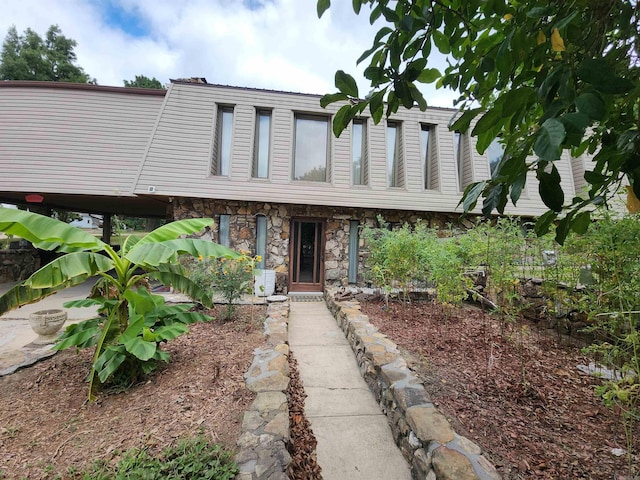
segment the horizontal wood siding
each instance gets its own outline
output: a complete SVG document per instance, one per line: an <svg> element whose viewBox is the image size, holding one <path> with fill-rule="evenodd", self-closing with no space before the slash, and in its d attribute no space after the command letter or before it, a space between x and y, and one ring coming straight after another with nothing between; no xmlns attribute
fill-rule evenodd
<svg viewBox="0 0 640 480"><path fill-rule="evenodd" d="M295 114L333 115L341 105L332 105L325 109L320 108L318 96L218 86L173 84L168 94L167 108L173 113L169 117L163 113L135 192L146 193L149 185L155 185L157 193L167 195L307 204L450 212L459 211L460 189L457 175L453 133L446 127L455 111L447 109L401 110L391 119L397 121L401 131L399 149L403 159L400 171L400 188L388 189L386 173L386 121L376 125L368 121L366 149L368 185L353 185L352 173L351 128L346 129L339 138L331 137L329 142L330 156L328 182L292 181ZM203 154L212 143L214 114L216 105L234 105L234 132L231 174L229 178L209 175L206 168L208 159ZM256 108L272 109L272 130L270 179L252 179L250 173L253 156ZM463 183L467 184L489 176L487 156L475 153L475 141L466 136L462 138L465 159ZM431 190L424 189L424 161L421 154L420 123L433 125L430 136L431 174ZM189 154L180 168L176 169L175 158L168 149L157 149L156 145L165 145L175 140L175 131L181 134L181 150ZM518 214L536 215L546 211L538 196L522 199L518 205ZM191 127L195 122L200 128L195 132ZM202 150L195 148L192 144L202 145Z"/></svg>
<svg viewBox="0 0 640 480"><path fill-rule="evenodd" d="M459 211L460 194L453 134L447 126L455 110L435 108L424 111L402 109L390 119L397 122L401 132L398 145L402 160L399 188L387 188L386 121L376 125L368 118L364 153L366 185L353 185L351 131L349 127L338 139L331 134L329 144L328 182L292 181L295 120L296 114L334 115L341 105L332 105L325 109L319 106L320 96L210 85L172 84L165 97L122 93L100 89L71 89L38 87L0 88L0 191L22 191L112 195L147 194L152 185L157 195L195 197L318 205L445 212ZM233 106L234 114L230 175L223 177L211 175L217 106ZM256 109L271 110L271 130L269 179L255 179L251 174L255 145ZM463 181L468 183L489 177L488 157L475 153L475 142L467 138L462 141L466 158ZM507 212L538 216L546 210L538 195L534 175L529 175L529 184L516 209L508 205ZM567 199L575 193L574 183L583 178L579 162L566 156L556 163L561 173ZM430 190L425 190L420 124L433 125L430 134Z"/></svg>
<svg viewBox="0 0 640 480"><path fill-rule="evenodd" d="M164 97L92 90L70 90L59 88L21 87L0 89L0 192L31 191L35 192L104 195L131 195L136 174L160 110Z"/></svg>

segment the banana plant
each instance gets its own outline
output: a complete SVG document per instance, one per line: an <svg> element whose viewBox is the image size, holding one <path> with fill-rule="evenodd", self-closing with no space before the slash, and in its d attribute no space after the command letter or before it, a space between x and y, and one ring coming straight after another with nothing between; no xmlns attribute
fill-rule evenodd
<svg viewBox="0 0 640 480"><path fill-rule="evenodd" d="M161 361L169 361L169 354L161 349L161 344L188 331L187 324L210 319L205 315L190 311L192 304L166 305L162 296L151 294L144 286L148 279L155 279L184 293L205 306L212 306L211 295L189 279L187 270L179 261L179 255L189 255L201 258L223 257L238 258L238 253L219 244L196 238L180 238L197 233L214 223L212 219L190 219L173 222L162 226L141 238L130 236L124 240L119 251L89 233L54 219L30 212L0 207L0 232L22 238L32 243L36 248L61 252L61 256L41 268L0 297L0 315L14 308L37 301L62 289L79 284L94 276L100 277L93 291L98 292L95 297L66 303L65 307L99 306L99 316L68 327L59 338L55 348L62 349L72 347L83 348L96 347L89 377L89 400L95 400L97 388L119 376L133 380L140 374L150 372Z"/></svg>

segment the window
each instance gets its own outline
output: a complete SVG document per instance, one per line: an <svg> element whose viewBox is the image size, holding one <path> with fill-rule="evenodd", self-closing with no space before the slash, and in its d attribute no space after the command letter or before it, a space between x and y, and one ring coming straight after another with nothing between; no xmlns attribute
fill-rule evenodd
<svg viewBox="0 0 640 480"><path fill-rule="evenodd" d="M403 172L401 138L401 124L396 122L387 122L387 164L388 186L391 187L403 187Z"/></svg>
<svg viewBox="0 0 640 480"><path fill-rule="evenodd" d="M352 171L353 185L368 185L368 163L367 128L367 124L365 119L355 119L352 124Z"/></svg>
<svg viewBox="0 0 640 480"><path fill-rule="evenodd" d="M431 189L431 179L432 171L430 163L430 135L432 127L431 125L421 124L421 149L422 159L424 163L424 178L423 184L425 189Z"/></svg>
<svg viewBox="0 0 640 480"><path fill-rule="evenodd" d="M502 158L504 154L504 146L500 143L500 139L496 137L487 148L487 155L489 163L490 171L491 176L493 177L496 168L498 164Z"/></svg>
<svg viewBox="0 0 640 480"><path fill-rule="evenodd" d="M471 163L465 157L465 135L460 132L454 132L454 146L456 150L456 166L458 174L458 187L462 193L466 186L473 182L473 172L471 168Z"/></svg>
<svg viewBox="0 0 640 480"><path fill-rule="evenodd" d="M328 150L329 135L328 137L328 118L315 116L301 115L296 115L295 120L295 140L293 180L301 180L327 182Z"/></svg>
<svg viewBox="0 0 640 480"><path fill-rule="evenodd" d="M348 262L348 283L357 283L358 265L358 258L359 254L358 250L359 246L359 220L351 220L349 223L349 239Z"/></svg>
<svg viewBox="0 0 640 480"><path fill-rule="evenodd" d="M252 177L257 178L268 178L269 172L270 130L271 132L271 111L265 110L258 110L256 117L254 155L252 173Z"/></svg>
<svg viewBox="0 0 640 480"><path fill-rule="evenodd" d="M230 220L230 215L221 214L219 218L219 222L218 243L229 248L230 244L229 240Z"/></svg>
<svg viewBox="0 0 640 480"><path fill-rule="evenodd" d="M258 215L256 218L256 255L259 255L261 257L261 261L256 265L256 268L261 269L265 269L266 254L267 232L267 217L263 215Z"/></svg>
<svg viewBox="0 0 640 480"><path fill-rule="evenodd" d="M216 132L214 142L214 148L213 167L212 171L214 175L228 176L229 172L231 153L233 121L233 107L228 107L219 107L216 126Z"/></svg>

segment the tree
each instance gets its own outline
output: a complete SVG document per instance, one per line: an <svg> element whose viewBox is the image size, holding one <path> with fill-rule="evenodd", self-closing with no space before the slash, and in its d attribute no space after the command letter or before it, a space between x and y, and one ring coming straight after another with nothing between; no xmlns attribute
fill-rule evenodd
<svg viewBox="0 0 640 480"><path fill-rule="evenodd" d="M147 278L154 278L183 292L206 306L212 306L212 297L190 279L187 270L178 261L179 253L202 258L221 257L238 258L239 254L216 243L199 239L179 237L196 233L214 222L209 219L191 219L173 222L157 229L141 238L130 236L123 243L119 252L88 233L60 221L30 212L0 207L0 231L30 241L37 248L65 253L0 296L0 314L23 305L34 302L67 287L81 283L96 274L100 279L94 288L95 298L65 303L65 307L98 305L104 315L69 326L59 339L56 349L96 347L89 377L89 399L94 400L97 386L115 378L124 379L128 385L138 379L140 375L152 371L160 361L169 361L169 354L161 348L161 343L175 338L188 331L187 324L208 319L205 315L189 311L191 305L166 305L162 296L152 295L144 286Z"/></svg>
<svg viewBox="0 0 640 480"><path fill-rule="evenodd" d="M154 77L150 78L146 76L142 75L136 75L134 80L130 81L124 80L124 86L127 87L149 88L158 89L166 89L162 83Z"/></svg>
<svg viewBox="0 0 640 480"><path fill-rule="evenodd" d="M76 65L76 57L74 49L77 45L76 41L65 37L57 25L52 25L48 30L44 39L28 27L22 35L18 35L15 26L10 27L4 41L0 58L0 80L27 80L90 83L90 78L81 67ZM94 79L91 83L95 83Z"/></svg>
<svg viewBox="0 0 640 480"><path fill-rule="evenodd" d="M435 83L437 87L448 87L461 92L456 102L461 112L449 127L453 130L468 132L477 137L478 152L483 153L494 139L501 137L506 152L490 179L467 186L461 201L466 212L473 209L479 197L484 197L482 211L487 215L494 211L503 212L509 197L515 205L524 187L528 171L534 171L539 182L539 193L549 211L538 219L535 232L543 235L557 219L556 238L561 243L571 229L583 233L588 227L594 207L607 204L625 181L629 182L636 197L640 197L640 60L640 3L636 0L543 0L516 1L496 0L399 0L353 0L354 11L359 14L364 5L370 5L370 23L382 18L387 24L376 33L372 46L357 60L370 62L363 75L371 81L372 91L364 99L360 99L355 79L339 70L334 78L338 93L325 95L320 102L324 106L337 101L347 101L334 118L334 131L337 136L352 119L368 107L375 123L396 112L399 107L426 109L427 103L415 83ZM586 152L593 155L592 169L584 174L589 187L587 195L567 199L560 185L561 177L555 165L564 149L576 157ZM448 67L442 72L429 66L430 53L436 50L448 56ZM317 0L319 17L330 7L330 0Z"/></svg>

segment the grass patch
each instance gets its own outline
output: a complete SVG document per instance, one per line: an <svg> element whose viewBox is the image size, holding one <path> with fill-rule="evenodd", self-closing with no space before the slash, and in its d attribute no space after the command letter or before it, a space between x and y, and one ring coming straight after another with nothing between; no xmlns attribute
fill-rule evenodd
<svg viewBox="0 0 640 480"><path fill-rule="evenodd" d="M201 436L181 440L175 445L166 449L161 455L153 457L144 449L131 449L124 453L123 457L115 467L102 463L95 464L91 470L82 474L78 478L85 480L133 479L156 480L172 479L209 480L232 480L238 471L237 466L232 458L232 454L218 444L210 444L207 439Z"/></svg>

